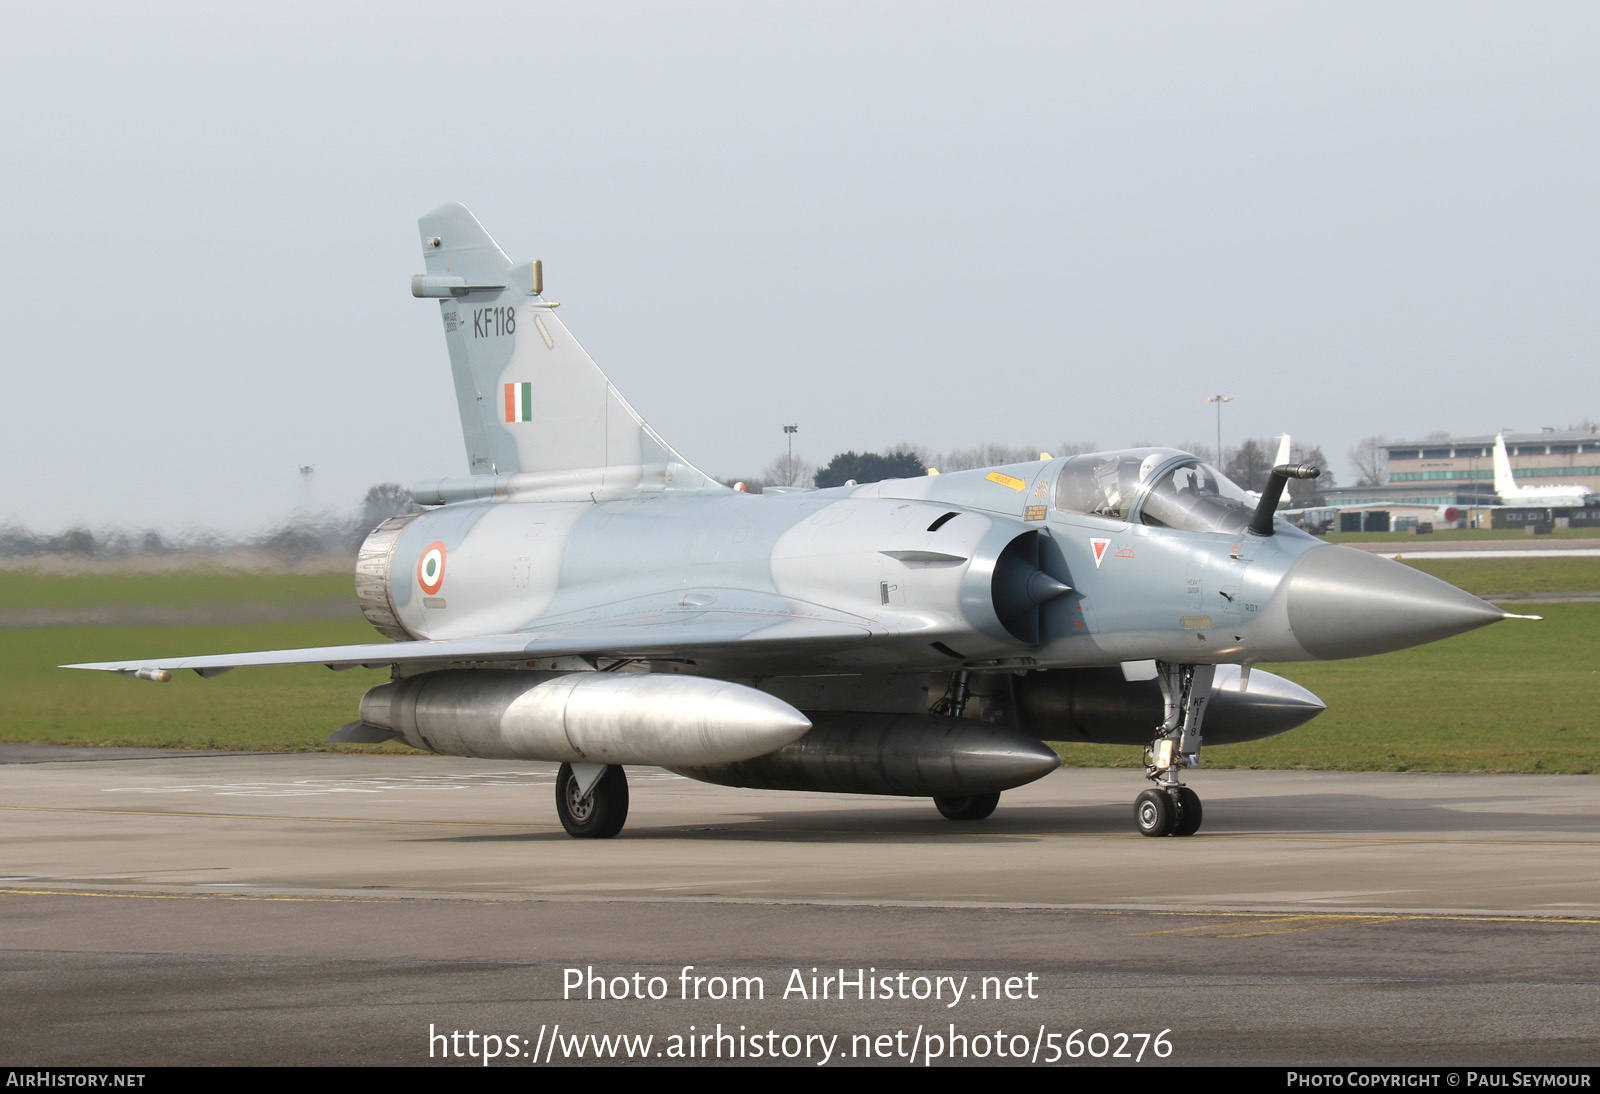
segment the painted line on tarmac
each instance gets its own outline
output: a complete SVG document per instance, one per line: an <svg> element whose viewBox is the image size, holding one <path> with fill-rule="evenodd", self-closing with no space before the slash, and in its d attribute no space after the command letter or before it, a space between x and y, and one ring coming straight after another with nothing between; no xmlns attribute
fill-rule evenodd
<svg viewBox="0 0 1600 1094"><path fill-rule="evenodd" d="M1043 912L1160 919L1227 920L1159 931L1139 932L1133 936L1196 935L1223 929L1299 921L1322 924L1322 930L1348 924L1380 925L1397 922L1428 922L1493 923L1562 926L1600 926L1600 916L1536 913L1518 914L1460 911L1343 912L1286 913L1269 911L1148 908L1137 906L1094 906L1063 904L865 900L843 901L811 901L788 898L725 897L672 898L613 896L538 896L530 902L555 904L636 903L679 905L687 903L762 906L811 907L819 905L892 909L966 907L994 911ZM469 894L412 893L379 895L327 893L282 894L253 892L235 893L179 891L11 888L0 887L0 897L78 897L98 899L315 903L408 904L419 898L469 904L527 904L530 897ZM1247 934L1218 937L1251 937Z"/></svg>
<svg viewBox="0 0 1600 1094"><path fill-rule="evenodd" d="M1507 550L1502 549L1466 550L1429 549L1425 550L1388 552L1384 551L1372 552L1393 560L1430 559L1558 558L1591 558L1600 557L1600 549L1581 548L1577 549L1541 549Z"/></svg>
<svg viewBox="0 0 1600 1094"><path fill-rule="evenodd" d="M214 893L174 892L170 893L133 891L0 888L0 898L29 896L159 900L206 900L323 903L395 903L407 898L391 897L363 897L316 894L308 895L286 895L255 893Z"/></svg>
<svg viewBox="0 0 1600 1094"><path fill-rule="evenodd" d="M1425 913L1314 913L1290 915L1274 915L1267 913L1177 913L1165 912L1161 915L1185 915L1208 918L1223 916L1233 922L1209 923L1157 931L1138 932L1135 937L1173 936L1236 939L1331 929L1348 926L1378 926L1410 922L1532 922L1587 926L1600 925L1600 917L1512 917L1485 915Z"/></svg>
<svg viewBox="0 0 1600 1094"><path fill-rule="evenodd" d="M134 810L30 806L0 806L0 811L139 816L169 818L219 819L290 822L323 822L328 823L409 826L430 825L490 828L558 828L559 825L524 822L482 822L439 820L412 820L309 816L278 816L265 814L209 813L184 811Z"/></svg>
<svg viewBox="0 0 1600 1094"><path fill-rule="evenodd" d="M1140 932L1137 937L1150 937L1174 935L1188 937L1244 938L1330 929L1346 926L1362 926L1381 925L1416 920L1434 920L1457 917L1419 915L1362 915L1337 913L1272 917L1222 923L1212 923L1159 931Z"/></svg>

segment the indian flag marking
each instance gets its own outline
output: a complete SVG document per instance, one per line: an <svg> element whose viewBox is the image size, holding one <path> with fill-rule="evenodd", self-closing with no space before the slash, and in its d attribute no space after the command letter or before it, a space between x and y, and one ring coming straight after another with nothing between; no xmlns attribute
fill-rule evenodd
<svg viewBox="0 0 1600 1094"><path fill-rule="evenodd" d="M418 582L423 591L430 595L438 593L442 585L445 570L446 548L442 542L435 542L424 551L418 561L416 574Z"/></svg>
<svg viewBox="0 0 1600 1094"><path fill-rule="evenodd" d="M532 382L527 382L504 384L504 393L505 422L510 423L531 421L532 399Z"/></svg>

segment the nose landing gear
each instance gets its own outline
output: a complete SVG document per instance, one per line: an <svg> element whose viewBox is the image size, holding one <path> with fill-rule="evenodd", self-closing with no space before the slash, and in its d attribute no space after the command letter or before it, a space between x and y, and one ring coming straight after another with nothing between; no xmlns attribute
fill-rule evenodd
<svg viewBox="0 0 1600 1094"><path fill-rule="evenodd" d="M1179 781L1178 769L1198 766L1204 710L1210 697L1215 673L1215 665L1176 665L1160 663L1157 675L1165 701L1166 717L1147 753L1147 776L1157 787L1140 794L1135 803L1135 819L1138 830L1144 836L1191 835L1200 829L1203 812L1198 794Z"/></svg>

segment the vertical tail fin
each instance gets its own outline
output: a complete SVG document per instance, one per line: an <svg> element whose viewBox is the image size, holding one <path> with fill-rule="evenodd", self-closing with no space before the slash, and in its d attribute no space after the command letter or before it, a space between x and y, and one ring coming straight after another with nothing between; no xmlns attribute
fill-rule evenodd
<svg viewBox="0 0 1600 1094"><path fill-rule="evenodd" d="M1292 443L1290 434L1284 432L1279 439L1279 443L1272 466L1278 466L1288 464L1292 457Z"/></svg>
<svg viewBox="0 0 1600 1094"><path fill-rule="evenodd" d="M675 452L638 416L554 314L555 303L545 301L534 262L514 264L465 206L449 203L418 219L427 273L412 279L413 295L439 298L471 474L587 472L608 492L637 488L706 488L718 485Z"/></svg>
<svg viewBox="0 0 1600 1094"><path fill-rule="evenodd" d="M1493 462L1495 491L1505 501L1518 495L1520 491L1514 479L1503 435L1497 434L1493 451Z"/></svg>

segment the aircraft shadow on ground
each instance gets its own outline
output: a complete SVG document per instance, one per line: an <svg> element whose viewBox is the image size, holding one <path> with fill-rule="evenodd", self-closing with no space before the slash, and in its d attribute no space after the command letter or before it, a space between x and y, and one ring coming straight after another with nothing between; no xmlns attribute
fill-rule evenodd
<svg viewBox="0 0 1600 1094"><path fill-rule="evenodd" d="M710 801L703 822L654 826L643 809L618 838L632 840L732 840L783 842L948 844L954 842L1028 842L1057 837L1136 837L1130 804L1002 806L992 818L979 822L954 822L941 819L929 805L926 815L868 806L797 811L779 809L718 818ZM1342 835L1404 839L1425 836L1469 840L1486 831L1557 835L1593 834L1593 821L1585 815L1473 809L1482 799L1466 796L1408 802L1386 797L1346 794L1302 794L1223 799L1207 804L1206 826L1192 840L1227 837L1303 837L1336 839ZM568 840L564 831L543 828L514 834L445 837L421 842L489 843Z"/></svg>

